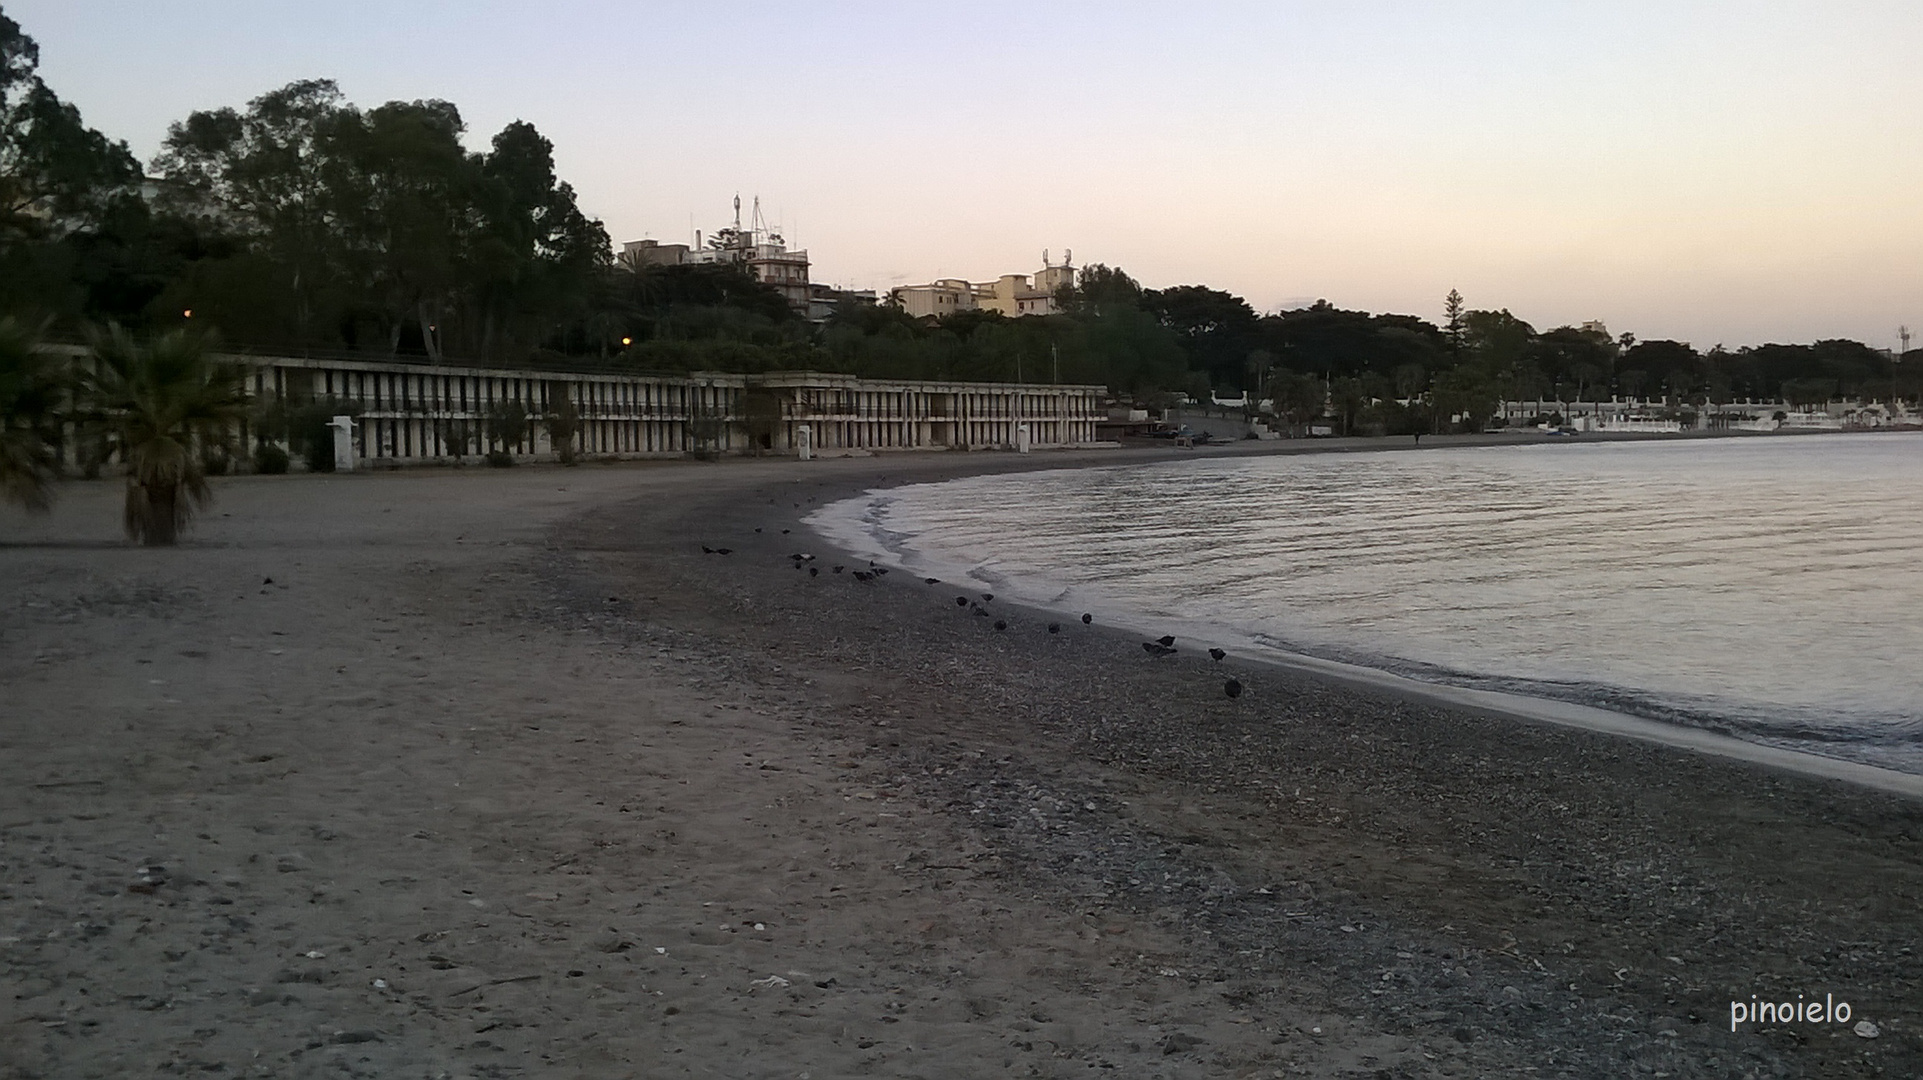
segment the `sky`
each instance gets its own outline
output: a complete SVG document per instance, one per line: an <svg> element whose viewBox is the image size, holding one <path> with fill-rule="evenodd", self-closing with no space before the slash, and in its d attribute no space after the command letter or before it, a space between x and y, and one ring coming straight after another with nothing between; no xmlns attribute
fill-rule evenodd
<svg viewBox="0 0 1923 1080"><path fill-rule="evenodd" d="M555 143L558 171L616 240L679 240L729 224L737 192L810 254L814 280L877 290L947 276L981 279L1039 269L1043 252L1120 267L1149 287L1200 283L1238 293L1263 312L1313 301L1437 318L1452 287L1474 308L1504 308L1541 329L1599 319L1618 333L1727 346L1849 337L1887 348L1901 323L1923 331L1923 3L1850 2L1272 0L1262 3L891 3L331 2L254 0L0 0L41 48L41 75L92 124L151 161L170 125L195 110L233 106L299 78L332 77L357 105L438 97L458 104L477 150L511 120L529 120Z"/></svg>

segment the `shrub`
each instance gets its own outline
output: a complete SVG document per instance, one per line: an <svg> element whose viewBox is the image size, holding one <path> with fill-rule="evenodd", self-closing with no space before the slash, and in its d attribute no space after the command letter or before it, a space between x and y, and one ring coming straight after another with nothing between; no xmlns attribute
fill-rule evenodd
<svg viewBox="0 0 1923 1080"><path fill-rule="evenodd" d="M512 454L504 450L491 450L486 456L487 461L490 466L500 468L511 467L516 463Z"/></svg>
<svg viewBox="0 0 1923 1080"><path fill-rule="evenodd" d="M257 473L273 475L285 474L289 471L290 457L286 450L274 444L264 444L257 449L254 456L254 468Z"/></svg>

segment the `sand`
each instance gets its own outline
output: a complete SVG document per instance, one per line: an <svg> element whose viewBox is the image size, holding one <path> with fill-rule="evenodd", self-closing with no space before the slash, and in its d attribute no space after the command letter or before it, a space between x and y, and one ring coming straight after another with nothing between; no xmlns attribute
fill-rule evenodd
<svg viewBox="0 0 1923 1080"><path fill-rule="evenodd" d="M889 574L868 581L798 522L812 508L868 487L976 472L1152 458L1110 454L942 455L223 479L211 511L177 551L124 547L111 483L74 484L51 517L0 519L0 1076L1047 1076L1703 1076L1922 1075L1923 803L1885 791L1593 732L1496 716L1234 660L1145 656L1136 637L990 601L981 617L954 603L971 590ZM1801 994L1847 999L1877 1039L1837 1024L1729 1026L1730 1000ZM1249 688L1228 700L1225 670Z"/></svg>

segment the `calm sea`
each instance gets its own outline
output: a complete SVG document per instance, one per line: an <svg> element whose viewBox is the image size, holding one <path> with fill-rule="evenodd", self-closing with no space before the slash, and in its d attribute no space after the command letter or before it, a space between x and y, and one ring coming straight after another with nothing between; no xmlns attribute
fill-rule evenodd
<svg viewBox="0 0 1923 1080"><path fill-rule="evenodd" d="M962 581L1026 602L1204 643L1317 656L1433 681L1564 699L1913 772L1923 772L1923 434L1884 434L1465 448L1189 461L982 477L875 492L819 510L810 523L843 544L924 574Z"/></svg>

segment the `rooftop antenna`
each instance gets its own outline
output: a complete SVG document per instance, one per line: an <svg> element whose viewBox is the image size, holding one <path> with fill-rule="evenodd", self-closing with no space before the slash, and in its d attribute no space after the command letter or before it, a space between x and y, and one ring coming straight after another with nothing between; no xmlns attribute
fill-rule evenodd
<svg viewBox="0 0 1923 1080"><path fill-rule="evenodd" d="M1899 362L1903 355L1907 354L1912 335L1908 327L1905 325L1899 327L1898 334L1901 346L1898 356Z"/></svg>
<svg viewBox="0 0 1923 1080"><path fill-rule="evenodd" d="M738 192L734 197L733 201L734 217L734 228L737 234L741 231L741 201Z"/></svg>
<svg viewBox="0 0 1923 1080"><path fill-rule="evenodd" d="M1048 249L1044 249L1042 255L1042 259L1045 269L1052 266Z"/></svg>
<svg viewBox="0 0 1923 1080"><path fill-rule="evenodd" d="M1064 258L1063 269L1072 269L1072 249L1065 248L1064 253Z"/></svg>

